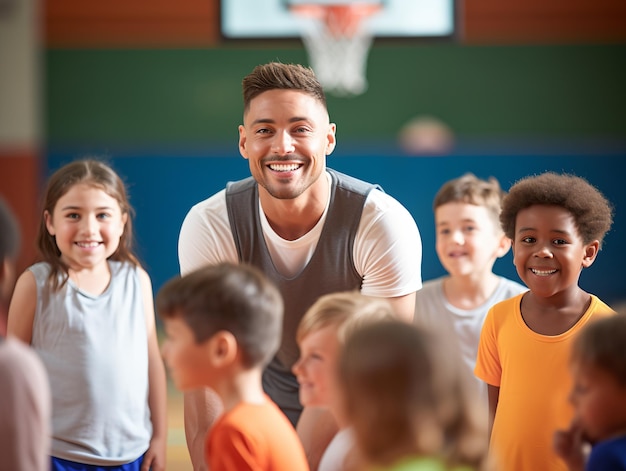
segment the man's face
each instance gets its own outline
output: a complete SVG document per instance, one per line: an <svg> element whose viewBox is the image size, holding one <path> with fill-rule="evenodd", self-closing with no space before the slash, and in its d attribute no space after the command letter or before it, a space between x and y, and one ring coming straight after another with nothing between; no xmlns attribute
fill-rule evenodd
<svg viewBox="0 0 626 471"><path fill-rule="evenodd" d="M335 125L329 122L328 114L323 104L310 95L299 90L269 90L252 99L249 107L244 114L244 124L239 127L239 146L242 156L248 160L252 176L267 193L276 199L295 199L308 190L318 179L326 168L326 156L333 151L335 144Z"/></svg>

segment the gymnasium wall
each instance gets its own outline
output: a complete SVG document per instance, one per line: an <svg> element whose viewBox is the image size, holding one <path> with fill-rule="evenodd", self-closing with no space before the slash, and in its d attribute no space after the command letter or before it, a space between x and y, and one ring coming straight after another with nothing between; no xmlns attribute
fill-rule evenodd
<svg viewBox="0 0 626 471"><path fill-rule="evenodd" d="M491 0L459 2L461 32L456 41L445 43L375 42L368 59L368 93L354 98L328 97L329 110L338 127L338 148L329 159L329 166L380 184L411 211L421 230L424 247L423 275L425 280L444 273L435 255L431 201L441 183L470 170L481 177L496 176L506 188L524 175L549 170L572 172L587 178L607 195L616 207L615 224L596 263L582 275L583 287L608 301L624 299L618 275L626 256L618 247L618 236L626 230L626 195L618 178L626 152L626 93L626 31L618 26L626 17L622 0L551 2L549 7L539 1L502 3ZM91 3L72 0L59 0L45 4L42 93L46 100L42 112L46 149L39 168L40 180L30 182L31 193L39 193L45 176L73 158L89 155L106 156L128 183L136 217L136 233L139 252L153 278L155 289L178 272L176 253L177 234L184 215L191 205L223 187L227 181L249 176L246 163L237 152L237 126L241 121L241 80L255 65L272 60L306 63L307 57L300 42L227 43L219 41L216 1L180 0L174 13L168 1ZM416 116L434 116L453 131L456 144L443 155L413 156L403 153L396 138L402 126ZM510 254L495 265L498 272L516 279ZM32 245L24 249L35 256Z"/></svg>

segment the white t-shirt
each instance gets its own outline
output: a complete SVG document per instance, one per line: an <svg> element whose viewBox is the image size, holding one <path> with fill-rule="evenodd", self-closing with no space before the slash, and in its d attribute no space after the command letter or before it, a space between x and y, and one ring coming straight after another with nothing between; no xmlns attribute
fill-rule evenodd
<svg viewBox="0 0 626 471"><path fill-rule="evenodd" d="M496 303L512 297L528 290L528 288L512 280L502 277L496 289L484 304L474 309L467 310L458 308L449 303L446 298L443 287L443 281L448 277L446 276L425 282L423 288L416 294L416 307L414 320L417 324L442 331L453 329L455 333L462 358L477 386L477 392L487 400L487 392L485 383L474 376L474 370L480 336L484 320L489 309Z"/></svg>
<svg viewBox="0 0 626 471"><path fill-rule="evenodd" d="M406 295L421 289L421 269L422 245L418 228L411 214L396 200L382 191L372 190L367 197L355 239L353 256L356 269L363 279L361 292L366 295L378 297L396 297ZM224 189L207 199L198 203L191 208L182 224L178 244L180 270L183 275L203 266L224 262L238 263L238 256L228 217L225 193ZM328 200L327 207L316 226L301 238L292 241L283 239L275 233L267 221L261 206L260 211L263 234L276 268L286 277L299 272L308 262L313 254L326 219Z"/></svg>
<svg viewBox="0 0 626 471"><path fill-rule="evenodd" d="M354 445L354 438L352 428L345 428L338 431L329 444L323 454L318 467L318 471L343 471L345 468L344 464L346 457Z"/></svg>

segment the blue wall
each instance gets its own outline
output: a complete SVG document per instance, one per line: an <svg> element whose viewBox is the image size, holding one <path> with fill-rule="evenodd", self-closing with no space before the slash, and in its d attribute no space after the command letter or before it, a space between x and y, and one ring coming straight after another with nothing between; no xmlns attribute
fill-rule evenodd
<svg viewBox="0 0 626 471"><path fill-rule="evenodd" d="M581 287L610 303L626 300L621 270L626 266L626 253L619 245L619 234L626 232L626 194L621 171L626 153L624 149L588 152L582 152L578 149L551 149L519 151L488 149L481 151L457 151L454 155L437 157L410 157L402 155L392 143L364 149L349 143L340 145L327 162L330 167L366 180L381 184L386 191L406 206L416 220L422 234L423 248L423 278L427 280L443 274L434 249L435 242L432 209L432 200L436 192L445 181L470 171L483 178L495 176L505 190L524 176L549 170L572 173L584 177L602 191L615 207L615 222L594 265L581 274ZM167 279L178 273L177 248L178 231L185 215L192 205L218 191L229 181L247 177L249 173L247 162L239 156L235 141L232 148L223 148L211 151L179 151L119 150L108 154L108 160L128 184L132 206L136 209L135 225L138 252L153 280L155 293ZM48 153L48 173L81 155L75 150L57 149ZM518 280L510 253L496 263L495 272Z"/></svg>

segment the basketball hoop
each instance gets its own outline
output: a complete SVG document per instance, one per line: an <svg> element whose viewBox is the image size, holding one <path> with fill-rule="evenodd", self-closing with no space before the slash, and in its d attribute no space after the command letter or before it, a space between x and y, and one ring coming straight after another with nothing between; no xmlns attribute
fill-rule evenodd
<svg viewBox="0 0 626 471"><path fill-rule="evenodd" d="M313 20L301 33L303 42L308 53L310 63L323 87L327 90L341 96L360 95L367 89L366 71L367 57L374 36L364 25L364 20L382 9L382 5L377 3L353 1L355 2L324 4L320 3L300 4L292 4L289 8L292 14L307 17Z"/></svg>

